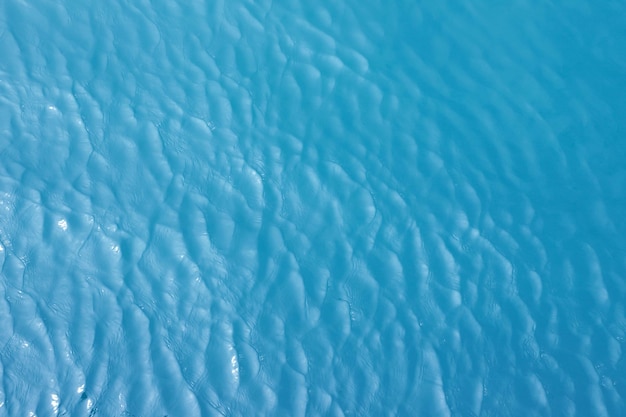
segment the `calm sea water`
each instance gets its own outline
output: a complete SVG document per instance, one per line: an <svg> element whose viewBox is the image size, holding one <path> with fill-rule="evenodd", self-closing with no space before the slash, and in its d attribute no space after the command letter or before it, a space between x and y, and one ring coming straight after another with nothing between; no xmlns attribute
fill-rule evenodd
<svg viewBox="0 0 626 417"><path fill-rule="evenodd" d="M413 1L106 1L6 0L0 8L0 416L626 416L626 21L626 3L618 1L417 2Z"/></svg>

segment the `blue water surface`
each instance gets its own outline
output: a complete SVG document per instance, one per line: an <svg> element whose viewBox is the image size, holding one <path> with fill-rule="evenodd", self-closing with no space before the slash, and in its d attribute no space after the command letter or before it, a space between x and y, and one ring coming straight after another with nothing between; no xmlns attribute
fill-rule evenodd
<svg viewBox="0 0 626 417"><path fill-rule="evenodd" d="M0 3L0 416L623 416L626 408L626 3L618 1L322 1L150 1L8 0Z"/></svg>

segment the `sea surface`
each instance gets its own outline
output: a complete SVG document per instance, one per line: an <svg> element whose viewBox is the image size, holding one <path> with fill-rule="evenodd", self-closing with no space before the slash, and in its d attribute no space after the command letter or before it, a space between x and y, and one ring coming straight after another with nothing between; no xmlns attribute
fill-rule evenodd
<svg viewBox="0 0 626 417"><path fill-rule="evenodd" d="M252 0L5 0L0 3L0 416L178 417L247 416L626 416L626 1L513 1Z"/></svg>

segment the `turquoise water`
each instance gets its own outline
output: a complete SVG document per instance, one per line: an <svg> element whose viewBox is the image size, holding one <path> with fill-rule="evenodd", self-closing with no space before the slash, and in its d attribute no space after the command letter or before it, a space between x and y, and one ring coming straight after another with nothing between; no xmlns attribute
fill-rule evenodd
<svg viewBox="0 0 626 417"><path fill-rule="evenodd" d="M0 416L626 416L626 99L626 3L615 1L411 2L183 1L5 1L0 6Z"/></svg>

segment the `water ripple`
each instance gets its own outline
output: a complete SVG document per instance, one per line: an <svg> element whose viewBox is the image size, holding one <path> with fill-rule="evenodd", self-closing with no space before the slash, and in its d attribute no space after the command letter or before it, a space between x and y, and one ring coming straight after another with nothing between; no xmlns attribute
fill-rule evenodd
<svg viewBox="0 0 626 417"><path fill-rule="evenodd" d="M620 415L625 413L625 235L624 104L624 5L581 2L565 5L519 1L507 5L382 3L216 2L212 4L166 1L80 6L40 0L2 4L0 13L0 157L0 415L114 415L118 416L317 415Z"/></svg>

